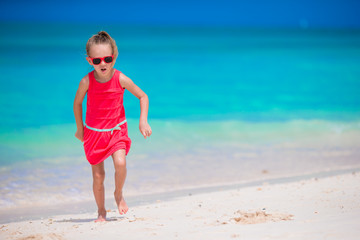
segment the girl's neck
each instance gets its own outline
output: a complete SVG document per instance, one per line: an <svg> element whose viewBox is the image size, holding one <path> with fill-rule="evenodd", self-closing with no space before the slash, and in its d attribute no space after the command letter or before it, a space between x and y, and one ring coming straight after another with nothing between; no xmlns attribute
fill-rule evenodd
<svg viewBox="0 0 360 240"><path fill-rule="evenodd" d="M103 76L99 75L95 70L94 72L94 76L97 81L101 83L104 83L110 81L112 78L114 73L114 69L112 69L108 74Z"/></svg>

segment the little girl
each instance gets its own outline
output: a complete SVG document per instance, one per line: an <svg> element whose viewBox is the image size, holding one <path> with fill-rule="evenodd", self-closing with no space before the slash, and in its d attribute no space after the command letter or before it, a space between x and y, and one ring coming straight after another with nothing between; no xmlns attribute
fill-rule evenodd
<svg viewBox="0 0 360 240"><path fill-rule="evenodd" d="M112 155L115 171L115 189L114 196L120 215L124 214L128 211L128 207L124 199L122 190L124 185L127 171L126 166L126 155L128 154L131 144L131 140L128 135L127 123L123 103L123 95L126 88L129 91L140 100L140 106L141 110L139 128L141 133L145 138L151 135L152 131L147 121L148 107L149 104L147 95L126 76L121 72L113 68L118 54L116 43L106 31L102 31L97 34L92 36L86 44L87 60L95 69L85 76L80 82L74 101L74 112L77 128L75 137L84 143L84 148L86 157L92 167L93 183L93 189L94 195L98 209L98 217L96 221L106 221L105 197L103 184L105 176L104 165L104 160ZM87 107L85 124L83 123L82 112L82 102L87 93Z"/></svg>

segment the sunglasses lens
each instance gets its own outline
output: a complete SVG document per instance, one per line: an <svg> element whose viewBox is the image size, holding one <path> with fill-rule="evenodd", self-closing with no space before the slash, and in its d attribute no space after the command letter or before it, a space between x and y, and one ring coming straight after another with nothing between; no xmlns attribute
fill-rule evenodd
<svg viewBox="0 0 360 240"><path fill-rule="evenodd" d="M101 59L99 58L95 58L93 59L92 60L93 64L97 65L101 63Z"/></svg>
<svg viewBox="0 0 360 240"><path fill-rule="evenodd" d="M113 57L109 56L110 57L105 57L104 60L106 63L111 63L113 61Z"/></svg>

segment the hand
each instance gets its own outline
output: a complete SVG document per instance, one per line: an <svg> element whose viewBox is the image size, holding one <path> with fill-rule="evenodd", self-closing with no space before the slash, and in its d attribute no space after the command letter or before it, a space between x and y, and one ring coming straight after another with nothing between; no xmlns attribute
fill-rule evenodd
<svg viewBox="0 0 360 240"><path fill-rule="evenodd" d="M141 133L144 137L146 140L146 137L151 137L149 136L153 133L152 132L150 125L146 122L142 122L139 124L139 128Z"/></svg>
<svg viewBox="0 0 360 240"><path fill-rule="evenodd" d="M83 142L84 134L84 133L83 129L77 129L76 134L75 132L75 137L81 141L82 142Z"/></svg>

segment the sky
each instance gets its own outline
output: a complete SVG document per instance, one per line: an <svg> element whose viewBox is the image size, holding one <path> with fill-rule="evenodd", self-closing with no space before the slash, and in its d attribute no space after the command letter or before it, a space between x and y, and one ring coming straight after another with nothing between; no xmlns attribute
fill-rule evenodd
<svg viewBox="0 0 360 240"><path fill-rule="evenodd" d="M8 0L2 0L0 4L0 21L5 22L60 22L137 24L152 25L199 25L224 26L289 28L293 27L314 28L360 28L360 1L352 0L271 0L254 0L250 1L232 0L215 1L207 0L188 0L176 1L162 0L148 1L144 0L126 1L86 1L82 0L78 1L62 0L63 1L23 0L16 1Z"/></svg>

